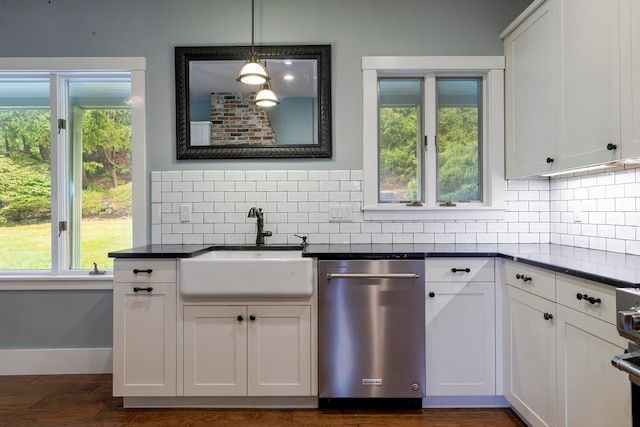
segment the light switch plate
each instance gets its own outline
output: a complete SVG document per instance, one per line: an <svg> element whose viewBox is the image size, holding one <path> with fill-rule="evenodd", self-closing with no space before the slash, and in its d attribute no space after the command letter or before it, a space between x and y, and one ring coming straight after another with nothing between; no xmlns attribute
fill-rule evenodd
<svg viewBox="0 0 640 427"><path fill-rule="evenodd" d="M329 205L329 222L352 222L352 209L350 205Z"/></svg>

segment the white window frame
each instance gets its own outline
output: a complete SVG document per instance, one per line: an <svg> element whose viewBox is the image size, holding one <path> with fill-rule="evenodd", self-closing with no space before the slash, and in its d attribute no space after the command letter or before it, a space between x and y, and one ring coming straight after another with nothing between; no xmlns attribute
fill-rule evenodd
<svg viewBox="0 0 640 427"><path fill-rule="evenodd" d="M462 57L440 56L366 56L362 58L363 84L363 142L364 198L363 211L365 220L459 220L504 219L504 76L505 60L504 56L468 56ZM379 203L378 118L378 77L414 77L421 76L482 76L483 80L482 175L483 203L459 203L453 207L439 205L431 195L435 194L435 183L429 182L423 183L427 200L422 206L407 206L401 203ZM435 150L435 113L430 105L425 105L425 121L427 144L427 150ZM425 87L427 92L436 88Z"/></svg>
<svg viewBox="0 0 640 427"><path fill-rule="evenodd" d="M120 71L131 72L132 166L132 242L134 247L146 245L147 240L148 206L147 199L145 90L146 62L145 57L46 57L40 58L26 57L24 58L0 58L0 72L40 72L51 73L51 99L58 99L57 105L52 105L51 118L51 170L52 202L51 223L56 225L60 221L67 220L68 195L65 189L60 187L60 167L64 167L65 155L61 143L66 136L62 131L58 134L57 119L62 117L66 106L61 104L58 93L61 76L69 73L86 72L113 72ZM62 266L57 253L66 249L56 235L52 232L52 269L44 271L2 271L0 281L16 282L11 289L52 289L47 286L41 288L44 279L54 282L72 280L73 284L62 284L60 289L78 289L92 282L91 289L96 289L95 282L112 281L112 270L106 275L88 276L88 270L69 270ZM5 285L1 289L8 289Z"/></svg>

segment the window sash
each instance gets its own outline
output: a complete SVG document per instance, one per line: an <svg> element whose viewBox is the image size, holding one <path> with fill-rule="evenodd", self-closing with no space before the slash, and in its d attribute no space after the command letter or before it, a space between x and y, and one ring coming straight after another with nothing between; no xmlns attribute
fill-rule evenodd
<svg viewBox="0 0 640 427"><path fill-rule="evenodd" d="M133 246L145 245L147 241L147 205L145 147L145 80L146 60L142 58L0 58L0 76L10 77L29 74L35 76L49 75L50 81L50 97L52 106L50 127L51 153L52 205L51 226L52 259L51 270L2 270L1 275L16 275L33 277L42 276L63 276L86 275L88 270L73 270L69 268L69 249L67 239L58 238L58 223L69 216L69 187L63 184L69 177L64 175L68 170L68 153L63 142L66 137L65 131L58 132L57 118L67 118L64 94L64 76L72 75L75 69L88 73L104 72L111 74L117 72L130 73L131 84L132 158L132 241ZM112 248L116 250L124 248Z"/></svg>
<svg viewBox="0 0 640 427"><path fill-rule="evenodd" d="M363 211L365 220L391 220L395 219L412 220L471 220L504 219L504 67L505 61L503 56L481 57L396 57L386 56L384 57L362 57L363 81L363 156L364 194ZM440 206L436 203L435 186L425 187L425 203L421 206L407 206L403 204L379 204L377 183L378 177L377 150L378 132L377 128L378 100L377 83L379 77L434 76L438 74L445 74L453 76L483 76L482 88L484 108L483 112L484 122L481 130L484 140L481 164L483 171L482 183L484 196L482 202L472 203L461 203L454 207ZM425 126L427 130L426 149L432 151L435 147L435 133L431 131L436 128L434 109L436 105L425 102ZM435 156L426 156L426 171L435 169ZM435 78L426 80L425 92L435 91Z"/></svg>

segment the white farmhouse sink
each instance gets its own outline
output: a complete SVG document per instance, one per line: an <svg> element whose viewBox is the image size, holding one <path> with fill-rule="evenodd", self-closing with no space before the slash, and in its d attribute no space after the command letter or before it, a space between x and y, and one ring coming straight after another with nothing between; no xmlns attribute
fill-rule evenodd
<svg viewBox="0 0 640 427"><path fill-rule="evenodd" d="M179 287L182 295L189 298L224 297L309 297L313 291L313 270L311 258L302 258L302 251L292 250L216 250L191 258L182 258L180 262Z"/></svg>

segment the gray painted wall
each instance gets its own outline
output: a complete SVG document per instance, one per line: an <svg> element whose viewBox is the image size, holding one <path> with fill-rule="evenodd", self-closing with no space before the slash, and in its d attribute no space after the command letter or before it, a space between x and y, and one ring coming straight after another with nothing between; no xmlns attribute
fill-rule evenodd
<svg viewBox="0 0 640 427"><path fill-rule="evenodd" d="M249 0L3 0L0 4L0 57L77 56L139 56L147 58L147 171L191 169L362 169L362 88L360 63L362 55L503 55L503 47L498 35L532 0L257 0L256 5L256 44L332 44L332 66L334 154L332 159L310 160L252 160L176 161L175 138L174 47L194 45L246 45L250 43L251 21ZM104 347L110 344L112 303L108 292L40 291L0 291L0 348Z"/></svg>
<svg viewBox="0 0 640 427"><path fill-rule="evenodd" d="M362 109L361 56L366 55L501 55L504 49L498 34L529 4L529 0L256 0L256 44L319 43L332 44L334 157L327 160L264 161L258 160L176 161L175 141L174 47L192 45L250 45L251 25L251 2L246 0L4 0L0 4L0 56L141 56L147 58L147 110L148 170L221 168L234 169L307 169L362 169Z"/></svg>

